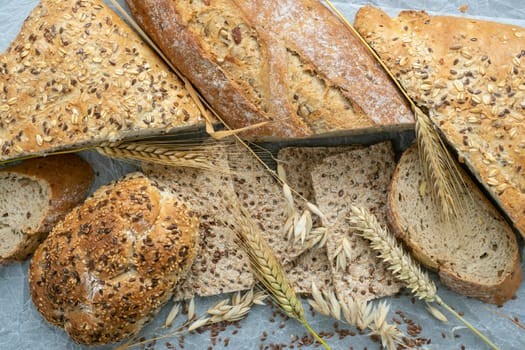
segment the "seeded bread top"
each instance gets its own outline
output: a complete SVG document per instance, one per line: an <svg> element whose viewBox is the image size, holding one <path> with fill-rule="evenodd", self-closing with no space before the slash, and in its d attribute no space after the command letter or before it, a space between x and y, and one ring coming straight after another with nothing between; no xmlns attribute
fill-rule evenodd
<svg viewBox="0 0 525 350"><path fill-rule="evenodd" d="M175 128L203 123L201 115L182 83L142 40L101 0L78 1L66 0L42 0L29 16L16 39L0 58L0 161L30 154L40 154L55 150L73 148L105 141L112 141L139 135L143 136L165 132Z"/></svg>
<svg viewBox="0 0 525 350"><path fill-rule="evenodd" d="M424 12L405 11L393 20L381 10L367 6L359 10L355 20L356 27L386 63L417 104L428 109L431 117L448 140L458 151L460 156L510 217L519 231L525 236L525 137L525 63L525 29L515 26L465 18L430 16Z"/></svg>

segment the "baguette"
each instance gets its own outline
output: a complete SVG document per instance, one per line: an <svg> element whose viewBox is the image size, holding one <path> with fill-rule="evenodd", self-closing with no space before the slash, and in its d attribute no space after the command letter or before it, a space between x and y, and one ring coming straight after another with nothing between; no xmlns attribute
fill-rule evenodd
<svg viewBox="0 0 525 350"><path fill-rule="evenodd" d="M135 18L171 61L198 89L230 127L238 128L270 120L268 125L257 128L245 135L260 139L302 137L334 131L413 122L413 117L409 107L392 82L372 56L342 22L317 0L249 1L217 0L178 1L162 0L156 1L126 0L131 12Z"/></svg>
<svg viewBox="0 0 525 350"><path fill-rule="evenodd" d="M48 238L37 250L31 262L29 272L29 282L31 297L36 308L51 324L64 328L71 338L77 342L90 345L112 343L137 334L147 321L151 319L172 296L175 285L186 273L197 254L199 221L195 214L177 200L174 194L162 189L139 172L127 175L116 182L101 187L94 194L57 224Z"/></svg>
<svg viewBox="0 0 525 350"><path fill-rule="evenodd" d="M465 18L430 16L424 12L410 11L401 12L397 18L392 19L381 10L366 5L358 11L355 20L355 27L378 53L416 103L427 109L431 118L450 144L491 196L506 213L517 229L525 238L525 125L525 64L521 63L525 58L525 29L515 26Z"/></svg>
<svg viewBox="0 0 525 350"><path fill-rule="evenodd" d="M84 200L87 195L93 180L94 174L89 164L76 155L67 154L27 160L19 164L9 167L0 170L0 263L25 260L47 236L57 222L62 219L65 215Z"/></svg>
<svg viewBox="0 0 525 350"><path fill-rule="evenodd" d="M388 213L389 221L395 235L403 241L415 258L428 267L437 271L442 282L451 289L461 294L479 299L483 301L500 305L511 298L519 287L522 277L518 244L514 233L511 228L469 178L465 176L466 190L462 195L466 199L461 203L469 203L465 209L465 216L461 218L461 232L446 235L446 226L442 221L439 208L425 189L429 187L422 174L422 167L418 156L416 147L412 146L402 156L397 166L391 185L388 204Z"/></svg>
<svg viewBox="0 0 525 350"><path fill-rule="evenodd" d="M47 154L58 150L75 149L100 143L134 137L154 135L204 123L199 110L182 83L130 27L101 0L76 1L72 0L42 0L25 21L19 34L7 50L1 55L0 78L0 161L31 155Z"/></svg>

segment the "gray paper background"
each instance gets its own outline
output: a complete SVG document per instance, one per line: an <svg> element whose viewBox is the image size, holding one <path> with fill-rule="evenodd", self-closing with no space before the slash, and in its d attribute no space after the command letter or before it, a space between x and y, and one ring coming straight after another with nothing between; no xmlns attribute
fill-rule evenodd
<svg viewBox="0 0 525 350"><path fill-rule="evenodd" d="M70 340L63 331L48 324L34 308L29 296L27 280L28 263L0 266L0 349L87 349ZM300 341L292 341L296 335L300 339L307 334L304 328L293 320L286 320L278 315L275 308L257 306L247 318L236 325L229 325L217 335L215 349L272 349L271 344L284 344L282 349L296 348L309 349L320 348L313 345L300 347ZM423 9L432 14L444 14L485 18L525 26L525 2L519 0L449 1L418 1L414 0L398 1L379 0L375 1L333 1L351 22L360 5L371 4L385 8L393 16L401 9ZM501 308L468 299L449 291L438 283L439 293L443 299L460 312L473 324L503 349L525 349L525 331L494 311L525 321L525 287L521 287L517 294L517 298L508 302ZM423 330L419 336L431 339L431 343L423 347L427 349L477 349L489 348L450 315L450 323L441 323L428 314L423 303L413 300L406 294L388 299L392 307L388 318L397 317L395 310L401 310L409 318L422 325ZM25 18L37 4L37 0L0 0L0 51L5 50L18 32ZM85 151L84 156L90 161L98 175L93 189L134 168L126 164L119 163ZM380 345L372 341L366 334L342 337L336 334L327 340L332 349L379 349ZM184 337L183 349L206 349L212 345L210 330L199 334L189 334ZM161 327L172 304L170 303L162 310L154 321L141 333L148 338L165 332ZM319 332L333 332L336 320L308 313L311 326ZM179 338L166 338L158 341L148 348L163 349L171 348L167 341L177 349L181 349ZM196 299L197 313L228 296ZM468 4L468 11L463 14L458 10L462 4ZM339 323L336 328L356 331L351 327ZM185 317L181 315L175 322L175 326L184 321ZM98 349L109 349L115 346L105 346ZM267 336L265 340L261 337L266 332ZM406 332L405 324L402 328Z"/></svg>

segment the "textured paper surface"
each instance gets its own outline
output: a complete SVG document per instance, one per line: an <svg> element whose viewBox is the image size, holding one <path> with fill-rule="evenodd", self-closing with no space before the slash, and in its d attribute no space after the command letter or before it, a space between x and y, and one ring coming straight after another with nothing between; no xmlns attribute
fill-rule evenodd
<svg viewBox="0 0 525 350"><path fill-rule="evenodd" d="M28 263L0 266L0 349L88 349L71 341L63 331L47 324L33 306L30 299L27 282L27 271ZM249 317L238 324L228 326L213 339L210 331L185 336L182 345L178 337L158 340L153 349L206 349L210 347L217 349L272 349L271 344L283 344L283 348L319 349L313 345L300 346L306 333L302 326L291 320L285 321L272 307L256 307ZM444 14L484 18L525 26L525 2L518 0L450 1L379 0L375 1L334 1L351 22L359 6L369 3L386 9L389 14L394 15L401 9L423 9L432 14ZM521 287L515 300L509 301L502 309L460 296L447 290L438 283L440 296L445 300L503 349L525 349L525 331L491 310L525 321L525 287ZM409 295L387 299L391 304L390 318L402 319L394 311L401 310L409 318L422 325L422 333L418 336L431 339L431 343L424 347L428 349L460 349L462 344L467 349L484 349L488 347L451 317L447 325L429 316L423 303L411 300ZM0 51L5 50L18 32L25 18L37 4L37 0L0 0ZM84 156L92 163L98 175L94 187L99 186L134 168L127 164L117 163L85 151ZM365 335L340 337L341 330L356 331L352 328L338 323L335 335L327 340L333 349L377 349L381 347ZM320 332L334 332L334 320L307 312L312 327ZM148 338L159 333L158 328L162 326L172 304L168 304L151 324L141 334ZM226 296L196 300L197 314ZM465 4L469 6L465 14L459 11L459 7ZM186 319L180 317L175 323L175 327ZM113 348L115 346L99 347L99 349ZM407 331L404 324L401 329Z"/></svg>

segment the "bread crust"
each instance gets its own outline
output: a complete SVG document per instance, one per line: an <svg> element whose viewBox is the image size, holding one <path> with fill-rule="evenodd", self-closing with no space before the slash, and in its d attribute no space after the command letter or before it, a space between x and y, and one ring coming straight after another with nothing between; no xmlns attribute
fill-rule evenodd
<svg viewBox="0 0 525 350"><path fill-rule="evenodd" d="M171 298L175 285L186 273L197 253L199 219L187 208L176 200L173 194L164 192L142 174L134 173L126 176L119 181L99 188L94 194L57 224L48 238L36 251L29 270L29 281L32 300L37 309L50 323L63 328L77 342L90 345L116 342L138 333L144 324L157 313L161 306Z"/></svg>
<svg viewBox="0 0 525 350"><path fill-rule="evenodd" d="M56 150L77 149L83 146L141 136L146 137L197 125L203 125L204 121L197 106L180 80L131 28L101 0L76 1L66 0L42 0L26 19L18 36L0 58L3 63L0 69L0 161L31 155L44 155Z"/></svg>
<svg viewBox="0 0 525 350"><path fill-rule="evenodd" d="M379 54L417 104L429 110L430 116L458 155L498 204L508 215L519 232L525 237L525 144L522 137L525 133L525 63L525 29L517 26L472 19L446 16L430 16L423 11L402 11L397 18L391 18L381 10L370 6L365 6L358 11L355 20L356 28Z"/></svg>
<svg viewBox="0 0 525 350"><path fill-rule="evenodd" d="M272 122L247 134L254 138L279 138L302 137L337 130L361 128L377 125L412 123L413 119L408 105L380 66L340 20L319 2L311 0L259 1L230 0L198 1L191 2L162 0L158 1L126 0L135 18L174 64L189 78L229 126L238 128L264 121ZM232 28L221 28L222 37L215 36L214 28L218 17L226 18ZM324 85L322 101L318 105L312 101L316 84ZM343 100L345 107L332 107ZM223 40L230 40L222 51ZM346 112L352 118L340 117Z"/></svg>
<svg viewBox="0 0 525 350"><path fill-rule="evenodd" d="M90 165L75 154L65 154L47 157L31 159L10 167L0 169L0 175L20 177L30 177L49 189L49 202L38 227L21 231L23 237L17 247L7 255L0 257L0 263L25 260L47 236L57 222L84 200L88 193L94 178L94 174Z"/></svg>
<svg viewBox="0 0 525 350"><path fill-rule="evenodd" d="M463 276L453 269L448 258L444 255L431 256L428 249L415 240L411 239L410 229L403 225L402 214L394 204L399 193L397 188L401 175L403 157L407 157L412 153L417 152L417 146L413 144L403 155L395 170L390 186L387 205L387 217L389 226L396 237L402 241L404 245L413 257L426 267L437 272L442 283L454 291L466 296L476 298L488 303L501 305L512 298L522 282L521 260L517 241L510 227L506 229L512 245L513 255L509 257L505 275L496 284L480 280L477 276ZM499 218L503 223L503 219L493 206L473 184L468 188L477 193L472 195L473 200L480 200L489 211L491 216ZM436 239L447 239L444 235Z"/></svg>

